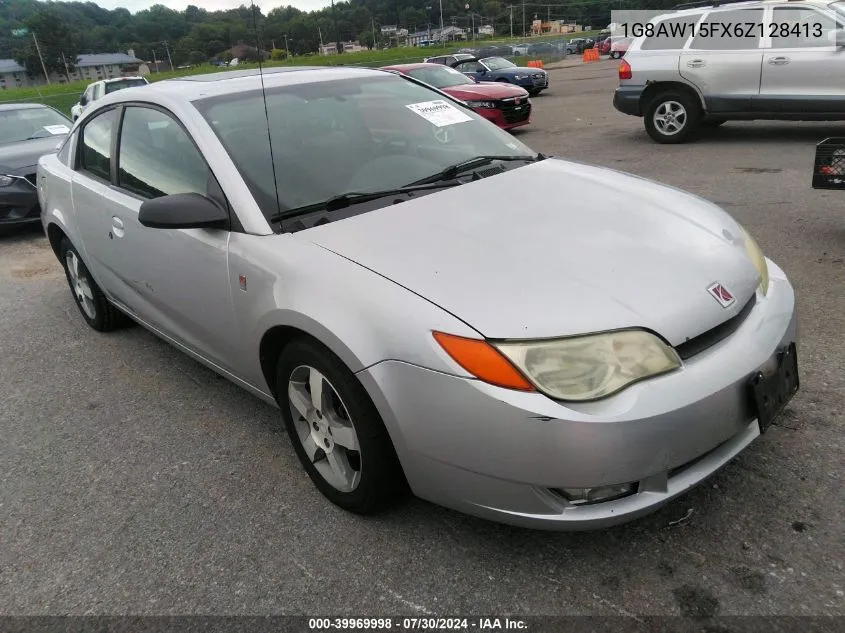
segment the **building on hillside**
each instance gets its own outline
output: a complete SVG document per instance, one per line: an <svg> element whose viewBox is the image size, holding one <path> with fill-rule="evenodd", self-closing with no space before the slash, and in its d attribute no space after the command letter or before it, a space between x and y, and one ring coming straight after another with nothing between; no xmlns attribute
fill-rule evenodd
<svg viewBox="0 0 845 633"><path fill-rule="evenodd" d="M491 25L483 25L478 28L476 32L480 35L494 36L494 27Z"/></svg>
<svg viewBox="0 0 845 633"><path fill-rule="evenodd" d="M76 60L75 69L69 73L63 72L52 72L50 76L50 83L64 83L68 81L85 80L93 82L99 80L136 74L142 61L134 56L134 52L130 50L128 53L107 53L78 55ZM5 89L46 84L41 67L29 70L13 59L0 59L0 88ZM70 69L73 61L68 59Z"/></svg>
<svg viewBox="0 0 845 633"><path fill-rule="evenodd" d="M85 54L77 56L76 72L71 74L72 79L95 81L123 76L129 74L136 74L142 61L134 56L134 51L130 50L126 53L113 53Z"/></svg>
<svg viewBox="0 0 845 633"><path fill-rule="evenodd" d="M28 72L26 68L13 59L0 59L0 89L4 90L9 89L32 85L37 81Z"/></svg>
<svg viewBox="0 0 845 633"><path fill-rule="evenodd" d="M237 59L240 61L251 58L258 59L257 48L241 41L240 41L235 45L231 47L231 48L216 55L216 59L222 59L227 61L231 59ZM266 60L270 58L270 53L267 51L261 51L261 59Z"/></svg>
<svg viewBox="0 0 845 633"><path fill-rule="evenodd" d="M453 26L449 26L442 29L437 28L433 28L422 31L411 33L407 36L407 43L411 46L416 46L425 45L426 41L435 43L457 41L466 39L466 31L461 28Z"/></svg>
<svg viewBox="0 0 845 633"><path fill-rule="evenodd" d="M368 50L367 47L363 46L357 41L353 41L351 42L343 42L342 44L344 53L350 53ZM337 54L338 51L336 42L330 42L320 46L320 55L326 55Z"/></svg>

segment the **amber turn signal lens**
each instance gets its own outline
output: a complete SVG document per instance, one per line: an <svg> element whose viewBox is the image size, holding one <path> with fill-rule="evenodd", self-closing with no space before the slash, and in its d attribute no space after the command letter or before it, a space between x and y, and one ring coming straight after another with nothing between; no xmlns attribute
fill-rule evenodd
<svg viewBox="0 0 845 633"><path fill-rule="evenodd" d="M535 391L534 387L514 366L507 358L496 349L485 341L452 335L435 331L433 336L445 351L467 372L483 381L497 386L524 391Z"/></svg>
<svg viewBox="0 0 845 633"><path fill-rule="evenodd" d="M618 70L618 76L620 80L628 80L632 79L632 69L629 63L624 59L620 64Z"/></svg>

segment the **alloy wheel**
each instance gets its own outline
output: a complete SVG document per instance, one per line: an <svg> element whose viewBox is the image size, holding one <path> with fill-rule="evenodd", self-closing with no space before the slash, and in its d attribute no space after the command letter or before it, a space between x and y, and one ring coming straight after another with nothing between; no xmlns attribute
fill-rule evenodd
<svg viewBox="0 0 845 633"><path fill-rule="evenodd" d="M653 118L654 125L661 134L668 136L672 136L682 131L687 123L687 112L684 106L677 101L670 100L662 103L657 107L654 113Z"/></svg>
<svg viewBox="0 0 845 633"><path fill-rule="evenodd" d="M319 371L312 366L300 365L291 374L288 381L288 400L298 439L316 470L332 487L341 492L350 492L356 489L361 480L361 458L360 443L354 426L347 409L331 382Z"/></svg>
<svg viewBox="0 0 845 633"><path fill-rule="evenodd" d="M86 315L92 320L96 318L96 308L94 302L94 296L91 287L85 274L81 269L81 265L78 257L74 251L70 250L66 253L65 259L71 288L76 300Z"/></svg>

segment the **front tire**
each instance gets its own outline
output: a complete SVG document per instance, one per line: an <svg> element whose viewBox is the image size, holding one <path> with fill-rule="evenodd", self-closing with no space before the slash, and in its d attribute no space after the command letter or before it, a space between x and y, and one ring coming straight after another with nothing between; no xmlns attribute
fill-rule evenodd
<svg viewBox="0 0 845 633"><path fill-rule="evenodd" d="M677 144L685 142L698 126L701 119L701 110L699 104L689 95L683 92L667 91L656 95L647 106L645 112L644 122L647 133L655 141L662 144Z"/></svg>
<svg viewBox="0 0 845 633"><path fill-rule="evenodd" d="M318 490L334 504L350 512L366 515L386 509L399 500L407 490L405 478L388 433L375 406L358 380L336 355L318 343L307 340L296 340L285 347L278 360L276 393L288 434L301 463Z"/></svg>
<svg viewBox="0 0 845 633"><path fill-rule="evenodd" d="M79 310L87 324L96 331L105 332L116 329L127 322L127 317L110 303L102 291L93 279L78 252L67 238L63 238L60 247L60 255L70 289Z"/></svg>

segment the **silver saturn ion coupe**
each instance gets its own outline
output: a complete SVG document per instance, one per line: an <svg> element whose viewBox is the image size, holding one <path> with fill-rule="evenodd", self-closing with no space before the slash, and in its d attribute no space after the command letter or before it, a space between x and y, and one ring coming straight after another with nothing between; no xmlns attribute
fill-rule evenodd
<svg viewBox="0 0 845 633"><path fill-rule="evenodd" d="M58 153L40 159L38 181L43 225L84 320L97 331L111 330L130 318L265 401L278 405L303 468L329 501L361 515L383 509L409 490L423 499L494 520L544 529L584 529L612 525L648 513L712 474L760 436L797 390L795 297L787 277L728 214L703 199L641 178L538 154L452 98L411 78L373 69L303 68L229 72L160 82L107 95L83 113Z"/></svg>

